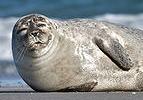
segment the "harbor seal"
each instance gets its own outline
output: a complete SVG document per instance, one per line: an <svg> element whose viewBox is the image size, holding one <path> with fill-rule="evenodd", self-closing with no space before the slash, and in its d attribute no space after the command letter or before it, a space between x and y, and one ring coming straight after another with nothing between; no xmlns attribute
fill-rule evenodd
<svg viewBox="0 0 143 100"><path fill-rule="evenodd" d="M20 75L28 85L32 88L37 91L110 91L123 90L121 91L130 90L142 90L143 88L143 31L138 29L126 27L122 25L119 25L103 21L98 21L94 19L81 19L59 20L51 19L39 14L30 14L19 19L16 23L13 30L12 41L12 49L14 61L17 69Z"/></svg>

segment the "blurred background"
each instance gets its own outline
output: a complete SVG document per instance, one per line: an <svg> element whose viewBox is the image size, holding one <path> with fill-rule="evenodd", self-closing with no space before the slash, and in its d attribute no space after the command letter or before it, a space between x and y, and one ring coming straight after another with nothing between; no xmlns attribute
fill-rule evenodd
<svg viewBox="0 0 143 100"><path fill-rule="evenodd" d="M81 18L93 18L99 20L104 20L116 23L118 23L133 27L137 27L138 28L143 29L143 0L0 0L0 87L11 86L21 86L25 85L25 84L22 80L18 74L14 65L12 56L11 47L11 41L12 29L15 23L21 16L32 13L38 13L43 14L49 17L50 18L54 18L64 20L62 19Z"/></svg>

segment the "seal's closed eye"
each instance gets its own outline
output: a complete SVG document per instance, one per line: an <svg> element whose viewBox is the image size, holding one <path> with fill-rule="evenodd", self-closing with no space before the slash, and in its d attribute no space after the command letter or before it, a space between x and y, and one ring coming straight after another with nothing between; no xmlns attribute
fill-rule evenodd
<svg viewBox="0 0 143 100"><path fill-rule="evenodd" d="M47 25L43 24L39 23L41 24L37 24L37 27L43 27Z"/></svg>
<svg viewBox="0 0 143 100"><path fill-rule="evenodd" d="M22 32L23 31L27 30L27 28L22 28L18 30L17 33L18 34Z"/></svg>

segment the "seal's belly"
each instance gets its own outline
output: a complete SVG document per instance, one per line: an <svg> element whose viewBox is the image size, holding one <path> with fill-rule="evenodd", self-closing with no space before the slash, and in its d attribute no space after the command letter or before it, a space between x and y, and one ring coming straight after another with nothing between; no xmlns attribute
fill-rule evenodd
<svg viewBox="0 0 143 100"><path fill-rule="evenodd" d="M51 90L55 90L67 87L67 86L72 83L69 82L73 82L78 80L75 80L75 78L82 74L80 69L81 67L79 63L78 64L78 59L77 59L73 57L72 58L70 57L64 57L66 58L62 57L62 58L57 57L56 59L55 57L55 60L44 64L44 63L39 66L42 66L42 68L37 70L33 70L31 74L31 71L26 71L26 72L22 70L23 71L19 72L24 74L22 75L26 82L30 84L29 85L31 84L31 87L35 88L33 89L37 88L42 90L46 90L50 91Z"/></svg>
<svg viewBox="0 0 143 100"><path fill-rule="evenodd" d="M56 48L58 49L53 53L52 58L53 59L48 58L40 59L41 60L36 62L40 62L33 66L34 67L40 68L37 70L33 70L32 74L31 71L27 71L25 74L25 71L20 72L20 73L24 72L22 76L24 76L24 79L28 82L26 83L32 84L31 88L32 86L35 90L35 87L43 90L45 89L50 91L51 90L55 90L67 87L68 86L73 83L76 83L76 78L82 75L82 66L78 56L76 55L75 54L75 46L72 42L67 42L69 41L65 42L61 42L61 44L59 44L60 48L61 49ZM82 82L82 79L81 80Z"/></svg>

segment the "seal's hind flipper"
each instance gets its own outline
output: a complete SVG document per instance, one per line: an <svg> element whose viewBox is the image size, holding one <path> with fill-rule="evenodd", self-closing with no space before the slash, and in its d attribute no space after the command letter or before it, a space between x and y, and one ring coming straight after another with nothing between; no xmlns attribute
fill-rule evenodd
<svg viewBox="0 0 143 100"><path fill-rule="evenodd" d="M90 83L80 84L82 85L68 87L63 89L57 90L57 92L90 92L97 84L97 82L88 82Z"/></svg>
<svg viewBox="0 0 143 100"><path fill-rule="evenodd" d="M109 57L117 66L123 70L127 71L134 65L126 51L123 47L118 41L113 39L107 34L102 34L100 35L96 35L98 36L94 37L93 42L99 47L101 51Z"/></svg>

